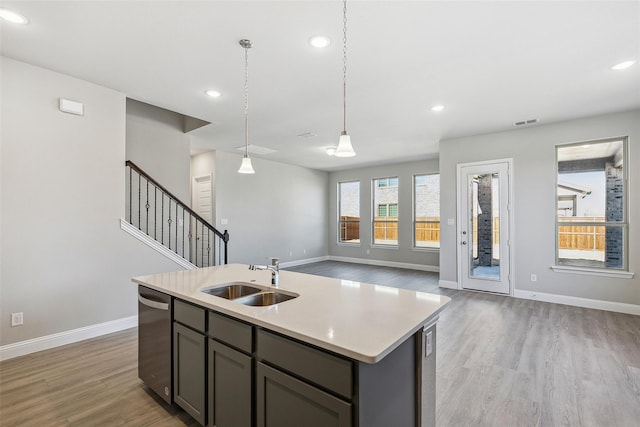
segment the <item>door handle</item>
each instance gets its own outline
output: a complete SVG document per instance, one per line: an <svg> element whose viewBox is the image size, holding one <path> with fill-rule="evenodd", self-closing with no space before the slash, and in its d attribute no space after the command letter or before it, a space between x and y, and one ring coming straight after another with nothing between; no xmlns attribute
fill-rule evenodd
<svg viewBox="0 0 640 427"><path fill-rule="evenodd" d="M468 243L466 241L462 241L461 244L461 245L465 245Z"/></svg>
<svg viewBox="0 0 640 427"><path fill-rule="evenodd" d="M167 310L169 309L169 305L170 304L157 301L154 301L150 299L148 299L139 294L138 297L139 302L149 307L162 310Z"/></svg>

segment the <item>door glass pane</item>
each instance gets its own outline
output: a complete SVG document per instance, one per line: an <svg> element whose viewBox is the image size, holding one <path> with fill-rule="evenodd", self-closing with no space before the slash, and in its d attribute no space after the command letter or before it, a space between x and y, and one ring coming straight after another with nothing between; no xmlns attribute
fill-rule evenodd
<svg viewBox="0 0 640 427"><path fill-rule="evenodd" d="M469 255L469 273L472 278L492 279L500 280L500 259L499 246L500 240L499 229L500 225L499 176L498 172L486 174L470 176L470 213L471 223L469 227L470 233L468 244L472 246Z"/></svg>

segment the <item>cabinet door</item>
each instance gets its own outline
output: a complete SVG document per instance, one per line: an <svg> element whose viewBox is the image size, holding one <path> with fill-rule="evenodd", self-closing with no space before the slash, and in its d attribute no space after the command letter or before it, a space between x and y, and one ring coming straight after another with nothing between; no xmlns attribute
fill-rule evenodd
<svg viewBox="0 0 640 427"><path fill-rule="evenodd" d="M351 404L286 374L261 363L258 362L256 375L257 413L257 427L295 427L299 426L312 427L352 427L352 411Z"/></svg>
<svg viewBox="0 0 640 427"><path fill-rule="evenodd" d="M208 384L209 392L209 425L213 427L251 427L252 423L252 358L213 340L209 340L208 362L209 366Z"/></svg>
<svg viewBox="0 0 640 427"><path fill-rule="evenodd" d="M174 401L202 425L206 423L205 412L205 403L206 391L205 387L206 339L204 335L194 331L178 323L174 323L174 349L173 353L174 361Z"/></svg>

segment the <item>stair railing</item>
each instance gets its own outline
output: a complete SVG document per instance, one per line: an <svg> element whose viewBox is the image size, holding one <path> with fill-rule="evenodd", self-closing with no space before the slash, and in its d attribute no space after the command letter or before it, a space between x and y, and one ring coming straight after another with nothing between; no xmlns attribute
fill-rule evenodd
<svg viewBox="0 0 640 427"><path fill-rule="evenodd" d="M128 193L126 204L126 219L129 223L174 252L198 267L205 267L224 264L228 264L228 247L229 235L227 231L221 232L194 211L134 163L130 161L125 161L127 172L126 176Z"/></svg>

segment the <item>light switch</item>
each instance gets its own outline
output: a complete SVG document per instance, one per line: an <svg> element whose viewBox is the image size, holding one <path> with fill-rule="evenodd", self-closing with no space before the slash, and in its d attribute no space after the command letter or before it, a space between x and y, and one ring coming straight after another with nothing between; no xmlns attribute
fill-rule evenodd
<svg viewBox="0 0 640 427"><path fill-rule="evenodd" d="M220 220L220 224L223 225L227 225L228 223L228 219L224 218Z"/></svg>
<svg viewBox="0 0 640 427"><path fill-rule="evenodd" d="M452 218L448 218L447 221L447 225L451 226L455 225L455 220Z"/></svg>

